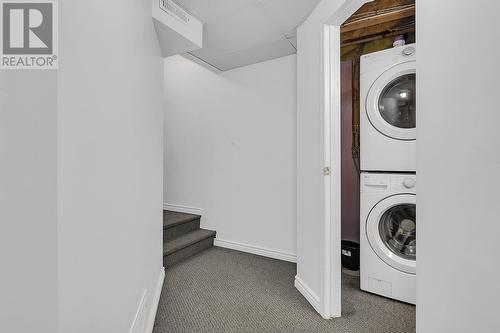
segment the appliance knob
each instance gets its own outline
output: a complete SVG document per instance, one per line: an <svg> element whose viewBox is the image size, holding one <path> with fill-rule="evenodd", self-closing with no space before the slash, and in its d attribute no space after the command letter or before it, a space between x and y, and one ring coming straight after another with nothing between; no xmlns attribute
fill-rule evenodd
<svg viewBox="0 0 500 333"><path fill-rule="evenodd" d="M414 47L410 46L408 47L407 47L402 50L402 54L405 56L410 56L414 54L416 50Z"/></svg>
<svg viewBox="0 0 500 333"><path fill-rule="evenodd" d="M417 182L413 179L411 178L406 178L405 180L404 178L403 184L405 188L410 189L415 187L416 183Z"/></svg>

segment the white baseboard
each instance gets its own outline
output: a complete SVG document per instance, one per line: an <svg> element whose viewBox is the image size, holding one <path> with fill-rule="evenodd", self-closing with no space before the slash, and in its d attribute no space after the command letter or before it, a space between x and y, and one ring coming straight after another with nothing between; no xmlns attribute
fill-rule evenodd
<svg viewBox="0 0 500 333"><path fill-rule="evenodd" d="M294 282L295 287L306 299L319 314L320 312L320 308L321 310L319 297L297 276L295 276L295 284Z"/></svg>
<svg viewBox="0 0 500 333"><path fill-rule="evenodd" d="M181 205L165 203L163 205L163 209L166 210L183 213L198 215L202 215L203 212L201 208L198 208Z"/></svg>
<svg viewBox="0 0 500 333"><path fill-rule="evenodd" d="M146 316L146 303L148 294L148 290L146 289L143 293L140 300L133 320L129 333L142 333L144 332Z"/></svg>
<svg viewBox="0 0 500 333"><path fill-rule="evenodd" d="M262 256L276 259L291 262L296 263L296 255L280 251L272 250L267 248L256 246L235 242L220 239L216 238L214 241L214 245L218 247L226 248L248 253L254 254Z"/></svg>
<svg viewBox="0 0 500 333"><path fill-rule="evenodd" d="M154 290L153 298L150 306L146 324L145 327L145 333L152 333L153 331L155 319L161 294L164 280L165 276L165 268L163 267L161 268L156 288L156 290Z"/></svg>

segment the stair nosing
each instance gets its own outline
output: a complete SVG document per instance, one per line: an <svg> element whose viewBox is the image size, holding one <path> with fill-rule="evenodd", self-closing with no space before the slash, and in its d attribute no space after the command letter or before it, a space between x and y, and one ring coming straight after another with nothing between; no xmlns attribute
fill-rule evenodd
<svg viewBox="0 0 500 333"><path fill-rule="evenodd" d="M202 231L207 232L205 233L207 234L200 238L193 241L188 242L181 247L178 248L172 251L163 251L163 255L164 257L172 254L182 250L190 246L205 240L212 237L216 238L216 231L204 229L197 229L199 230L192 231L186 234L169 240L163 243L164 247L166 242L179 239L183 237L185 237L191 233Z"/></svg>

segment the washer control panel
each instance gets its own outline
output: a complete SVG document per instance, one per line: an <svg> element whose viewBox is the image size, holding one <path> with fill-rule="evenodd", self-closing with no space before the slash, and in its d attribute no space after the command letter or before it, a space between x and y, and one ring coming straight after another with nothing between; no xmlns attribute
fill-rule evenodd
<svg viewBox="0 0 500 333"><path fill-rule="evenodd" d="M396 174L374 173L361 173L361 192L381 192L416 193L416 174Z"/></svg>
<svg viewBox="0 0 500 333"><path fill-rule="evenodd" d="M416 191L416 175L398 175L396 176L392 176L391 179L391 190L393 191L411 193L415 193Z"/></svg>
<svg viewBox="0 0 500 333"><path fill-rule="evenodd" d="M390 189L391 180L389 175L384 174L380 174L362 173L361 176L361 191L372 192L382 192L386 191Z"/></svg>

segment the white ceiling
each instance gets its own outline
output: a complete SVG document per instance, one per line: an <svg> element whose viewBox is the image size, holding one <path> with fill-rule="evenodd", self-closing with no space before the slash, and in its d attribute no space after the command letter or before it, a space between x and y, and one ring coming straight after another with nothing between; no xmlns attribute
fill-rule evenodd
<svg viewBox="0 0 500 333"><path fill-rule="evenodd" d="M296 29L311 12L320 0L176 0L177 3L200 20L205 22L204 45L202 49L190 52L194 56L222 71L296 53Z"/></svg>

